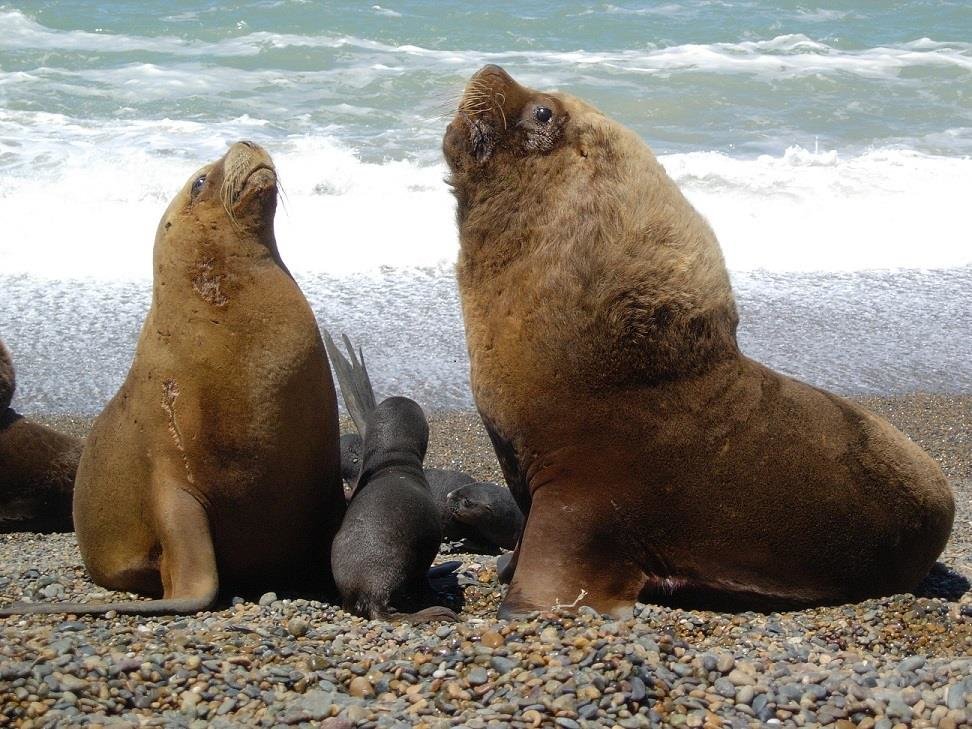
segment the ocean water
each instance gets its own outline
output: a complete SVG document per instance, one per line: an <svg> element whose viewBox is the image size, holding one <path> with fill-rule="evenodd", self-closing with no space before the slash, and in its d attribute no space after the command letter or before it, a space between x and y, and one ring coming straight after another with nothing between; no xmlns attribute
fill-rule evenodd
<svg viewBox="0 0 972 729"><path fill-rule="evenodd" d="M318 3L295 0L217 2L0 2L0 335L15 353L20 389L15 403L22 411L98 412L125 374L148 302L154 229L167 201L197 167L219 156L233 139L249 138L267 147L277 163L285 193L276 219L279 248L325 326L362 342L380 395L410 394L429 408L469 406L467 363L453 273L457 245L453 208L439 149L441 135L468 76L484 63L499 63L526 85L571 91L642 134L719 236L743 313L739 339L746 352L790 374L842 393L972 390L972 5L965 0L894 2L707 0L675 2L446 2Z"/></svg>

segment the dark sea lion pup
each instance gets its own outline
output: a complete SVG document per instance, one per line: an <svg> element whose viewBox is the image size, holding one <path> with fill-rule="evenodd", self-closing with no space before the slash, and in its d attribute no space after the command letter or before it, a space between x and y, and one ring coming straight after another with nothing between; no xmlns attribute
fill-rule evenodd
<svg viewBox="0 0 972 729"><path fill-rule="evenodd" d="M25 418L10 407L15 390L15 371L10 353L0 340L0 533L18 531L41 532L70 532L73 528L71 511L74 480L82 449L82 440L61 433Z"/></svg>
<svg viewBox="0 0 972 729"><path fill-rule="evenodd" d="M634 601L670 598L762 609L852 601L914 589L946 544L954 514L953 494L935 461L889 423L845 400L772 371L740 354L736 339L737 313L726 268L715 236L637 135L571 95L525 89L497 66L486 66L471 79L443 141L455 195L461 247L457 267L474 397L515 497L528 516L500 616L553 607L587 605L611 614L629 615Z"/></svg>
<svg viewBox="0 0 972 729"><path fill-rule="evenodd" d="M79 466L74 497L74 518L80 551L93 580L105 588L159 596L163 599L94 605L56 604L19 606L1 612L101 613L108 609L137 614L188 613L211 607L220 588L245 591L284 588L312 592L331 590L329 547L346 508L340 481L336 398L325 352L313 312L279 256L273 230L278 182L270 156L254 143L235 143L223 158L194 173L163 215L155 238L153 298L126 381L92 426Z"/></svg>
<svg viewBox="0 0 972 729"><path fill-rule="evenodd" d="M451 490L446 497L445 510L450 522L463 527L462 533L464 538L507 549L514 549L522 531L524 520L523 514L507 488L491 482L473 482Z"/></svg>
<svg viewBox="0 0 972 729"><path fill-rule="evenodd" d="M493 552L499 548L513 549L523 526L523 516L508 488L487 482L478 482L471 476L463 472L449 469L424 468L424 474L440 517L443 539L472 541L474 547ZM352 489L359 475L362 441L357 433L345 433L340 437L342 477Z"/></svg>
<svg viewBox="0 0 972 729"><path fill-rule="evenodd" d="M343 522L332 546L331 556L334 579L346 610L369 619L390 619L420 622L435 620L457 620L456 614L447 608L434 605L417 610L434 597L427 573L442 542L439 517L425 478L422 466L428 443L428 424L420 405L405 397L390 397L377 404L362 357L356 356L349 340L344 338L350 359L345 358L325 331L324 340L349 412L361 436L361 470Z"/></svg>

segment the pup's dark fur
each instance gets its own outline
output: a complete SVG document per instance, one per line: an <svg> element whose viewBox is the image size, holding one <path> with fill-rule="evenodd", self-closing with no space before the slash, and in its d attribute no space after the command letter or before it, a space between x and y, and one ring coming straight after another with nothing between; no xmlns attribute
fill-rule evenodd
<svg viewBox="0 0 972 729"><path fill-rule="evenodd" d="M345 609L352 613L372 619L398 619L413 622L457 619L452 611L440 606L424 607L434 597L427 573L438 551L442 536L439 515L423 471L429 431L425 415L417 403L405 397L390 397L375 405L375 399L363 360L356 357L349 341L345 338L350 360L344 357L325 331L325 343L349 411L362 438L360 449L360 470L343 523L334 540L331 552L332 572Z"/></svg>

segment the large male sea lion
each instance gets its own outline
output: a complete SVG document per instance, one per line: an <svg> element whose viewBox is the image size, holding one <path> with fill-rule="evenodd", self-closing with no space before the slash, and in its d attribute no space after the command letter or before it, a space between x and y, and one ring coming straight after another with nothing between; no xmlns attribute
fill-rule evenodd
<svg viewBox="0 0 972 729"><path fill-rule="evenodd" d="M422 469L430 432L424 413L416 402L406 397L390 397L377 404L364 363L345 336L349 360L343 355L325 331L325 343L351 416L361 436L361 467L344 521L332 544L332 570L345 610L370 619L391 619L418 622L433 620L457 620L454 612L444 607L427 604L435 598L428 574L441 542L441 526L438 513Z"/></svg>
<svg viewBox="0 0 972 729"><path fill-rule="evenodd" d="M15 372L11 356L4 343L0 340L0 533L16 531L47 532L67 532L73 529L71 513L73 484L82 448L82 441L25 418L10 407L15 390Z"/></svg>
<svg viewBox="0 0 972 729"><path fill-rule="evenodd" d="M736 339L737 312L720 248L706 221L692 208L640 138L578 98L524 88L498 67L488 65L473 76L443 142L457 204L461 247L457 268L470 360L473 393L512 491L528 516L500 616L559 605L589 605L605 613L629 614L634 601L671 593L677 598L709 597L735 606L763 608L844 602L911 589L925 575L946 542L955 510L950 490L936 462L890 424L843 399L778 374L740 354Z"/></svg>
<svg viewBox="0 0 972 729"><path fill-rule="evenodd" d="M39 604L2 612L102 612L108 609L142 614L192 612L209 607L220 588L251 590L287 587L310 591L330 587L329 547L346 508L340 484L336 398L325 352L312 310L279 257L273 230L278 184L270 156L254 143L235 143L223 158L195 173L164 213L155 238L153 298L126 381L92 426L79 467L74 498L74 520L82 557L94 581L105 588L163 596L162 600L94 605Z"/></svg>

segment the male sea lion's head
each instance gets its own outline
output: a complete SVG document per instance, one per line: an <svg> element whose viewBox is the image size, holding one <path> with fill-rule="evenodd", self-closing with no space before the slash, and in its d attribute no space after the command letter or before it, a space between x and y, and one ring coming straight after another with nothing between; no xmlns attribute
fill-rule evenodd
<svg viewBox="0 0 972 729"><path fill-rule="evenodd" d="M170 204L160 222L156 243L177 241L178 246L187 250L204 243L232 245L236 242L255 240L273 245L273 222L278 191L276 171L269 154L257 144L247 141L241 141L232 145L222 158L201 168L190 177Z"/></svg>
<svg viewBox="0 0 972 729"><path fill-rule="evenodd" d="M518 198L541 201L546 205L571 204L571 197L584 194L587 177L616 160L621 149L633 146L632 134L585 102L566 93L537 91L521 85L499 66L487 65L472 76L465 89L456 114L445 133L443 151L451 172L450 180L458 200L460 221L471 206L493 199L504 190L515 189Z"/></svg>
<svg viewBox="0 0 972 729"><path fill-rule="evenodd" d="M558 372L592 364L584 386L596 381L605 361L612 361L619 382L646 381L700 368L735 351L735 306L721 250L710 228L669 177L648 146L636 133L579 99L564 93L538 91L522 86L500 67L489 65L474 74L465 89L456 114L444 135L443 148L457 205L460 245L457 269L473 366L498 347L495 334L502 324L504 336L518 338L510 351L524 352L522 329L527 329L540 362L572 362ZM496 367L501 372L524 359L518 355Z"/></svg>

